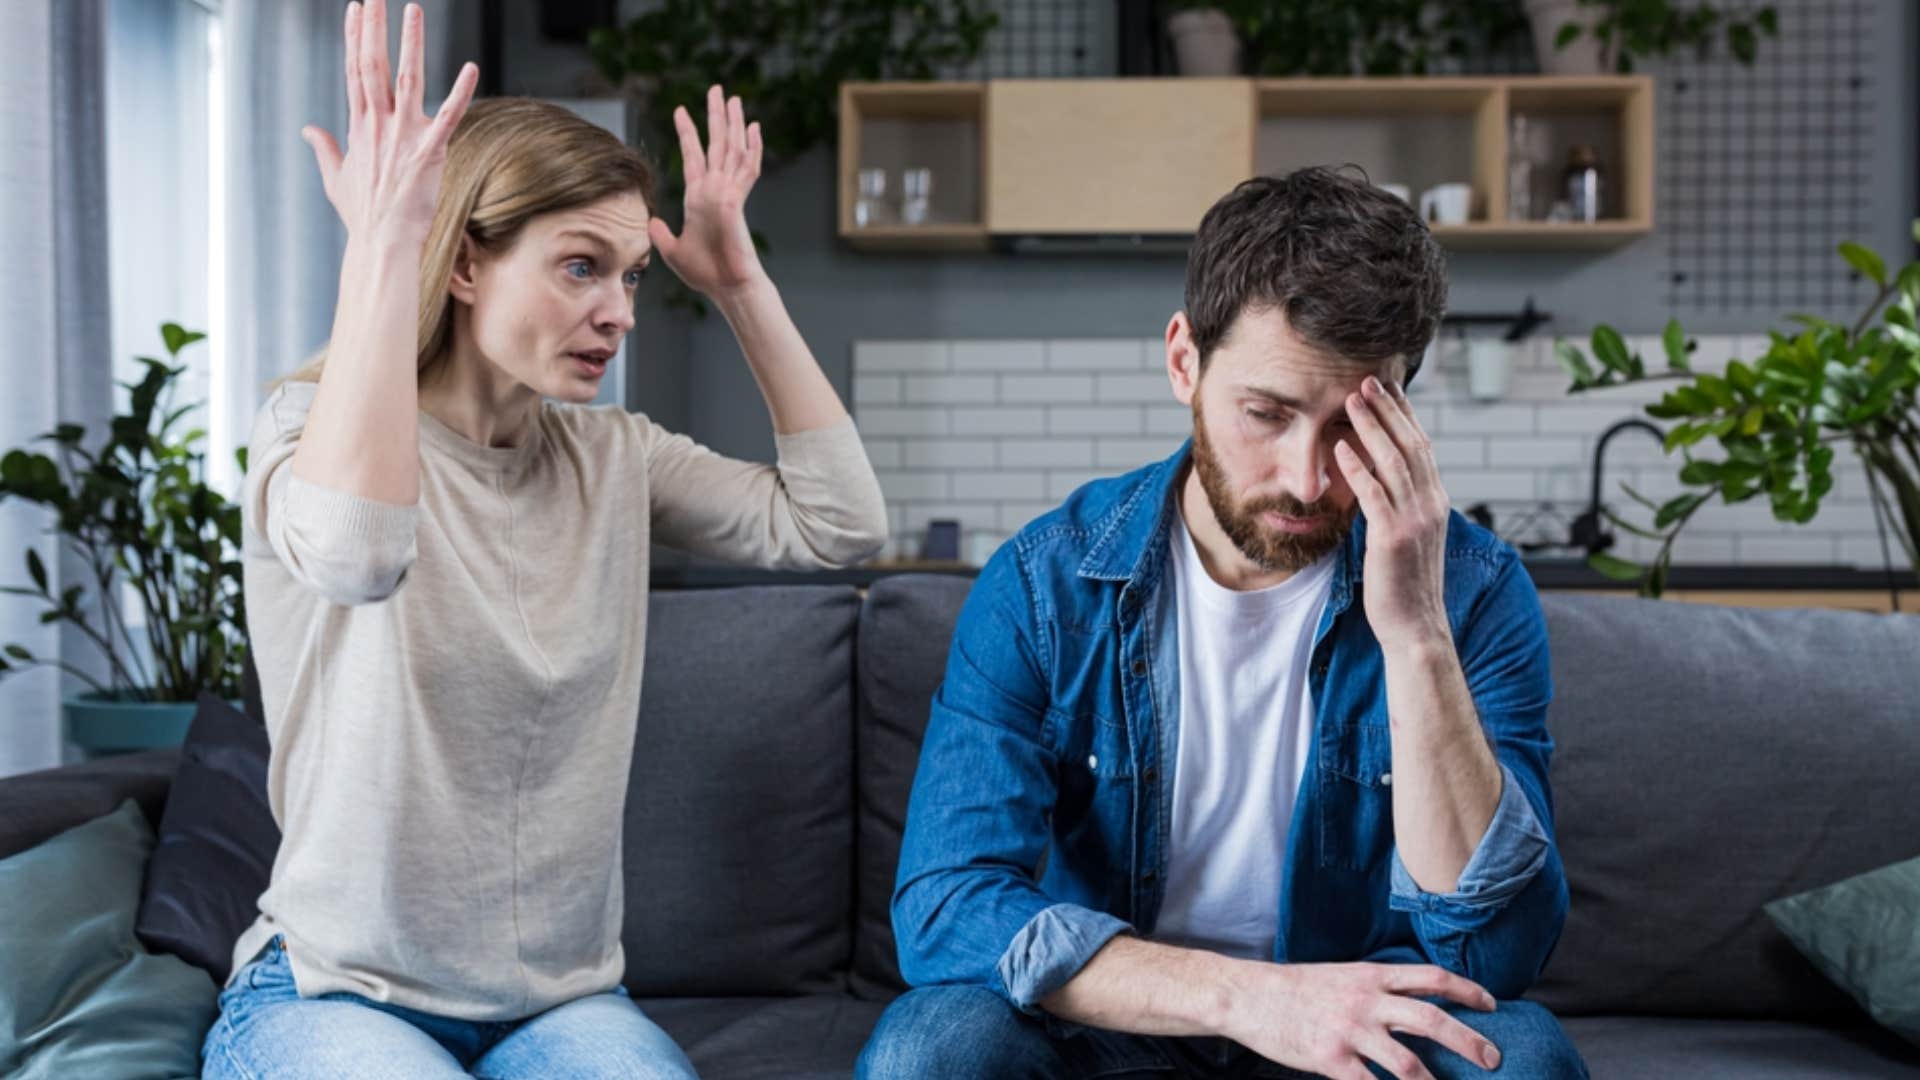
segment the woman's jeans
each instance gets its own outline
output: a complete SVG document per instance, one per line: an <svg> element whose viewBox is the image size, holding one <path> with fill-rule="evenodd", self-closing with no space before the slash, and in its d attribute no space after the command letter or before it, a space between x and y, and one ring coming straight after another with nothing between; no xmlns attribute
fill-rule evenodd
<svg viewBox="0 0 1920 1080"><path fill-rule="evenodd" d="M220 995L220 1014L202 1046L203 1077L244 1080L320 1077L355 1078L579 1078L639 1077L681 1080L697 1076L683 1051L630 1000L623 988L580 998L521 1021L493 1022L448 1019L342 992L304 999L298 994L281 938L275 936Z"/></svg>

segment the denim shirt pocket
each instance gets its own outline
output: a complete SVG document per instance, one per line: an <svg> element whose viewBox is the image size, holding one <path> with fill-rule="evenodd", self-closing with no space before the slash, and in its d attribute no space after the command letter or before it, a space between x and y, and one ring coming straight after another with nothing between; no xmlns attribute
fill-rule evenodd
<svg viewBox="0 0 1920 1080"><path fill-rule="evenodd" d="M1096 785L1111 781L1130 782L1133 775L1132 755L1126 725L1091 712L1074 717L1054 709L1048 721L1063 732L1061 743L1062 785L1078 782Z"/></svg>
<svg viewBox="0 0 1920 1080"><path fill-rule="evenodd" d="M1338 726L1323 733L1319 774L1319 864L1325 868L1367 872L1385 866L1393 849L1391 728L1386 724L1361 724Z"/></svg>

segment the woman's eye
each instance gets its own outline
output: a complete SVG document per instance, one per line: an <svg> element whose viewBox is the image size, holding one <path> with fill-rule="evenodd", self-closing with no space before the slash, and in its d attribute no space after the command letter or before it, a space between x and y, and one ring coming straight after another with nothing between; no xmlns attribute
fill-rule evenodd
<svg viewBox="0 0 1920 1080"><path fill-rule="evenodd" d="M566 264L567 272L578 280L585 280L582 275L574 274L574 270L584 270L587 276L591 275L593 267L591 260L577 259Z"/></svg>
<svg viewBox="0 0 1920 1080"><path fill-rule="evenodd" d="M627 284L629 288L637 288L645 276L646 271L643 269L637 269L629 272L626 277Z"/></svg>

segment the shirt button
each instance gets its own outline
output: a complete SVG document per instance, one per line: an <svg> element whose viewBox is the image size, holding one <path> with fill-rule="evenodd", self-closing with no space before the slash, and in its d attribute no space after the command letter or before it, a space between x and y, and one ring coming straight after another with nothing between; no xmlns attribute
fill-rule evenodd
<svg viewBox="0 0 1920 1080"><path fill-rule="evenodd" d="M1136 677L1143 676L1147 673L1147 663L1143 660L1135 660L1132 665L1132 672Z"/></svg>
<svg viewBox="0 0 1920 1080"><path fill-rule="evenodd" d="M1157 768L1149 766L1144 772L1143 775L1144 782L1150 785L1156 782L1157 778Z"/></svg>
<svg viewBox="0 0 1920 1080"><path fill-rule="evenodd" d="M1087 765L1090 770L1097 770L1098 762L1097 755L1089 755L1087 761Z"/></svg>
<svg viewBox="0 0 1920 1080"><path fill-rule="evenodd" d="M1391 772L1381 774L1379 782L1382 786L1391 786L1393 778Z"/></svg>

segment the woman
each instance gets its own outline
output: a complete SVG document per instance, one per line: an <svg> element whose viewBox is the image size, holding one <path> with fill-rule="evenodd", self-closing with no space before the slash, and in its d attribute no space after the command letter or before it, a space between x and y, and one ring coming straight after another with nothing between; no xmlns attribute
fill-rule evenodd
<svg viewBox="0 0 1920 1080"><path fill-rule="evenodd" d="M388 83L384 0L346 13L349 131L344 155L324 131L303 130L348 235L335 322L324 356L274 389L255 421L244 511L249 627L273 744L268 791L285 838L203 1051L208 1076L691 1076L688 1059L622 992L621 819L640 693L650 541L772 566L842 566L874 553L885 539L883 498L851 422L757 261L741 209L761 164L761 134L716 87L709 94L707 147L684 109L675 116L688 182L680 235L650 215L651 178L643 159L610 135L556 107L522 99L470 101L478 72L468 64L434 119L421 112L422 15L406 7L398 74ZM589 402L628 329L639 276L656 253L730 320L773 416L778 467L728 460L625 411L546 404Z"/></svg>

